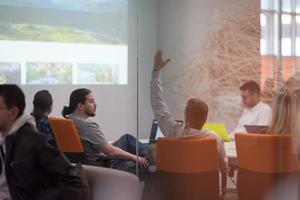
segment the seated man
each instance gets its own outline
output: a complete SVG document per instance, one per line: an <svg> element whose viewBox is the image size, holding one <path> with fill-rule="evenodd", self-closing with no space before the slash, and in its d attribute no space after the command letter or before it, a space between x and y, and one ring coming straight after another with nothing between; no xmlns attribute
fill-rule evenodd
<svg viewBox="0 0 300 200"><path fill-rule="evenodd" d="M103 153L110 156L118 156L129 160L123 160L115 161L112 167L116 169L124 170L132 173L136 173L136 166L135 162L137 162L143 167L148 167L148 161L142 156L145 156L147 149L147 145L139 143L139 156L135 155L136 153L136 138L128 134L124 135L118 140L112 144L108 143L105 137L98 124L89 119L90 117L94 117L96 113L96 104L93 95L91 91L85 88L80 88L72 92L69 101L69 107L65 106L63 109L62 114L65 118L68 118L74 121L77 129L83 142L85 150L85 154L89 164L93 165L97 164L96 160L98 154Z"/></svg>
<svg viewBox="0 0 300 200"><path fill-rule="evenodd" d="M29 115L23 114L25 107L25 97L23 91L16 85L4 84L0 86L0 132L4 140L1 144L0 149L0 199L29 200L50 199L54 200L73 199L81 200L86 199L86 196L82 196L81 189L84 186L78 176L72 175L74 169L71 164L59 150L49 144L45 135L38 133L34 125L34 119Z"/></svg>
<svg viewBox="0 0 300 200"><path fill-rule="evenodd" d="M163 90L161 84L160 75L161 69L170 61L168 59L164 61L162 58L162 51L158 50L155 56L154 63L154 68L152 73L151 90L151 103L154 114L162 131L165 136L180 137L196 136L201 137L211 136L216 138L221 170L221 171L225 172L227 171L228 163L222 139L213 132L202 128L207 119L208 112L208 108L207 104L198 98L193 98L189 99L185 108L185 117L184 124L179 123L174 120L171 116L170 112L166 103L164 99Z"/></svg>
<svg viewBox="0 0 300 200"><path fill-rule="evenodd" d="M245 107L239 121L237 126L233 132L232 131L231 135L234 139L234 134L240 132L246 132L244 125L258 125L269 126L271 122L272 111L270 107L265 103L263 103L260 99L260 88L258 84L256 82L252 81L248 81L240 87L242 100Z"/></svg>

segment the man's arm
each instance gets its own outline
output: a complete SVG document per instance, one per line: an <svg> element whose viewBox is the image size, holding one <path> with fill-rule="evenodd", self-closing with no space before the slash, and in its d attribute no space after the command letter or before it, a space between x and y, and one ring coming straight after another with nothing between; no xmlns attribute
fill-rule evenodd
<svg viewBox="0 0 300 200"><path fill-rule="evenodd" d="M164 99L163 90L161 85L160 74L161 69L171 60L169 59L163 62L162 55L162 51L158 50L156 53L154 60L154 66L152 74L151 87L151 103L152 109L156 119L157 119L159 126L165 136L178 135L178 126L182 126L176 122L171 116L170 112L166 103Z"/></svg>
<svg viewBox="0 0 300 200"><path fill-rule="evenodd" d="M147 167L149 162L145 159L141 157L137 157L136 155L129 153L117 147L112 146L110 143L108 143L104 136L104 135L99 126L96 122L89 121L86 128L87 128L87 139L89 143L93 145L94 148L99 150L99 152L102 152L110 156L119 156L123 158L129 159L137 162L141 165L145 167Z"/></svg>
<svg viewBox="0 0 300 200"><path fill-rule="evenodd" d="M119 148L114 146L109 143L106 143L102 148L103 153L110 156L120 156L120 157L132 160L138 162L141 166L146 167L148 166L148 162L145 158L138 156L135 155L125 151Z"/></svg>

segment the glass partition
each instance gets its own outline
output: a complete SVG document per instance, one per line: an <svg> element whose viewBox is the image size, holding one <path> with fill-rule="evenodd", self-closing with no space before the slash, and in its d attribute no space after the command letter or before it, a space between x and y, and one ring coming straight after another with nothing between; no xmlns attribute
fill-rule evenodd
<svg viewBox="0 0 300 200"><path fill-rule="evenodd" d="M35 93L41 90L48 90L52 96L53 102L52 111L49 116L62 118L61 113L64 105L68 107L71 93L78 88L87 88L92 91L93 99L97 106L96 110L88 114L90 119L99 125L99 130L107 142L114 142L127 133L137 138L138 116L138 97L137 84L138 68L137 64L138 24L138 0L81 0L77 1L61 0L44 0L40 1L32 0L14 0L10 1L0 0L0 11L1 15L0 24L0 84L13 83L20 85L26 96L26 113L31 113L33 109L32 103ZM102 152L102 148L94 147L97 153ZM135 162L132 167L135 168Z"/></svg>
<svg viewBox="0 0 300 200"><path fill-rule="evenodd" d="M161 83L165 100L173 119L178 120L185 120L185 108L187 101L191 98L199 98L208 104L208 114L207 123L225 125L225 133L232 137L244 108L242 99L240 95L240 86L246 82L252 80L259 84L261 90L260 99L269 106L273 105L276 90L282 87L287 80L294 80L290 83L299 89L299 79L298 30L298 14L299 0L286 1L276 0L272 1L266 0L223 1L195 0L182 1L178 0L168 0L156 1L138 0L138 7L138 125L138 135L140 140L149 138L154 117L150 100L150 84L152 73L154 56L157 49L163 49L163 59L172 59L161 71ZM144 197L150 199L162 195L155 182L150 178L150 187L145 180ZM227 189L236 189L236 173L231 172L231 177L228 177ZM225 142L226 152L236 157L235 146ZM150 177L160 176L166 177L159 173L150 173ZM150 163L154 166L151 170L157 169L156 163ZM175 159L181 157L177 155L169 155ZM187 160L177 160L178 165Z"/></svg>

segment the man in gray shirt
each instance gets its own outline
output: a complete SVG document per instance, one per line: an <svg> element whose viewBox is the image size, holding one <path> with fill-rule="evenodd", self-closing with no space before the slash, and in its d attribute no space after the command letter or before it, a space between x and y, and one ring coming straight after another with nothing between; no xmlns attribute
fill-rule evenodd
<svg viewBox="0 0 300 200"><path fill-rule="evenodd" d="M120 160L113 163L113 168L127 171L135 173L135 162L139 163L141 167L148 167L148 161L143 157L146 153L147 149L147 145L141 143L140 142L138 146L139 150L139 156L135 155L136 153L136 138L129 134L125 134L118 140L112 144L107 141L105 137L98 124L88 118L95 116L96 108L96 104L93 95L91 91L85 88L80 88L72 92L70 97L69 106L65 106L62 112L63 116L70 119L74 121L77 129L83 142L85 150L85 153L87 160L94 164L97 157L96 154L103 153L110 156L116 156L127 159L125 160Z"/></svg>

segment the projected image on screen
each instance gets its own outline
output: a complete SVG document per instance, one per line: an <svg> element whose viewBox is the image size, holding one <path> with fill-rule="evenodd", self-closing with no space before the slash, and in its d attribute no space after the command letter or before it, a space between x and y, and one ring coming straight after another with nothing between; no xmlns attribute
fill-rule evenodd
<svg viewBox="0 0 300 200"><path fill-rule="evenodd" d="M10 63L0 62L0 84L11 83L15 83L19 84L20 82L20 64L18 63Z"/></svg>
<svg viewBox="0 0 300 200"><path fill-rule="evenodd" d="M26 83L29 84L40 84L38 85L45 84L72 84L72 64L68 63L36 63L30 62L32 63L26 63Z"/></svg>
<svg viewBox="0 0 300 200"><path fill-rule="evenodd" d="M79 64L78 67L78 84L102 84L113 83L117 83L118 78L117 74L119 73L115 70L117 70L118 66L114 66L107 64Z"/></svg>
<svg viewBox="0 0 300 200"><path fill-rule="evenodd" d="M82 84L123 84L127 84L127 59L128 55L127 40L127 24L128 0L22 0L0 0L0 52L4 52L0 57L0 62L4 62L8 60L12 62L21 63L20 68L19 80L21 80L21 84ZM50 72L44 73L49 68L45 66L43 74L40 70L46 63L67 63L71 66L69 78L65 75L53 75ZM72 71L75 66L80 66L79 69L88 69L84 73L96 78L88 83L84 81L72 79ZM95 65L89 66L82 67L82 63L95 63ZM40 77L31 76L38 71L40 73ZM105 63L106 68L101 64L96 63ZM16 80L9 80L9 82L14 82ZM97 73L92 76L91 73Z"/></svg>

